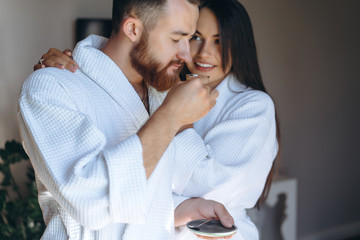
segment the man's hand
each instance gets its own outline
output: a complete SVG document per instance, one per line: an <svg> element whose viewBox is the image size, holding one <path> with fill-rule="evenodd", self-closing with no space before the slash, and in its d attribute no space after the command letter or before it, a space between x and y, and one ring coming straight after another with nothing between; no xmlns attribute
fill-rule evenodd
<svg viewBox="0 0 360 240"><path fill-rule="evenodd" d="M184 225L188 222L194 220L204 219L208 219L212 218L217 219L221 221L222 225L229 228L233 226L234 222L233 218L226 209L224 205L215 201L202 199L203 198L191 198L186 200L179 205L175 210L175 226L180 226Z"/></svg>
<svg viewBox="0 0 360 240"><path fill-rule="evenodd" d="M53 48L51 48L46 54L42 55L41 60L35 65L34 66L34 71L39 69L41 68L50 67L54 67L60 69L66 69L72 72L74 72L78 69L78 65L76 63L72 58L72 51L69 49L67 49L62 52L60 50Z"/></svg>
<svg viewBox="0 0 360 240"><path fill-rule="evenodd" d="M229 228L233 226L234 222L233 218L226 209L223 204L211 200L207 200L200 198L193 198L186 200L179 205L175 210L175 225L176 227L185 225L188 221L203 219L209 219L213 218L221 221L222 225ZM197 235L198 238L211 240L230 239L233 235L225 237L218 238L214 237L208 237Z"/></svg>
<svg viewBox="0 0 360 240"><path fill-rule="evenodd" d="M190 81L180 83L172 88L169 92L160 108L165 108L172 113L172 119L176 120L180 127L191 124L195 122L203 117L214 107L216 103L216 99L219 94L216 89L212 89L207 85L209 80L205 79L198 78Z"/></svg>
<svg viewBox="0 0 360 240"><path fill-rule="evenodd" d="M186 125L191 124L203 117L209 112L216 103L216 99L219 93L216 89L212 90L200 79L195 79L188 82L182 83L179 84L170 90L162 105L155 112L142 128L138 131L137 135L139 136L143 149L144 165L147 177L150 177L151 173L152 173L169 144L182 127Z"/></svg>

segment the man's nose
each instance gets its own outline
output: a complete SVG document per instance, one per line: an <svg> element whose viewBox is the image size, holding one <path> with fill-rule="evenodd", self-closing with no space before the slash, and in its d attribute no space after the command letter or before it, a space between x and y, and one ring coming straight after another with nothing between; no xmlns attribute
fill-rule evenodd
<svg viewBox="0 0 360 240"><path fill-rule="evenodd" d="M179 51L177 55L177 56L180 60L186 62L184 63L189 63L193 60L192 59L190 52L190 45L188 40L185 40L180 46Z"/></svg>

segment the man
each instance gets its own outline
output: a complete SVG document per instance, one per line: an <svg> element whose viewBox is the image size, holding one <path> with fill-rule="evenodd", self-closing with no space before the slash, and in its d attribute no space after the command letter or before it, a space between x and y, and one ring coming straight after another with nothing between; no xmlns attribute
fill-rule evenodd
<svg viewBox="0 0 360 240"><path fill-rule="evenodd" d="M75 74L51 68L35 72L24 83L19 102L19 124L24 146L29 155L37 177L39 200L47 226L42 239L172 239L175 219L176 225L183 225L186 221L199 218L219 217L225 226L232 226L233 220L221 204L201 199L172 199L171 187L174 147L171 141L177 133L202 117L214 106L218 92L210 89L199 79L174 86L182 64L190 59L188 40L195 31L198 9L196 4L185 0L144 1L136 0L113 0L113 34L108 41L100 37L92 36L79 43L74 52L74 58L81 68ZM161 92L172 87L162 104Z"/></svg>

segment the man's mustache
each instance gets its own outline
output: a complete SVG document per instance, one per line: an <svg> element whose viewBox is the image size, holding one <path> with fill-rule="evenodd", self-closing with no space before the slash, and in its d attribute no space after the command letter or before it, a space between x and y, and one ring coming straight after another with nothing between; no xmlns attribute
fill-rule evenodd
<svg viewBox="0 0 360 240"><path fill-rule="evenodd" d="M184 61L178 60L173 60L169 62L168 67L174 64L181 65L182 65L181 68L182 68L185 63Z"/></svg>

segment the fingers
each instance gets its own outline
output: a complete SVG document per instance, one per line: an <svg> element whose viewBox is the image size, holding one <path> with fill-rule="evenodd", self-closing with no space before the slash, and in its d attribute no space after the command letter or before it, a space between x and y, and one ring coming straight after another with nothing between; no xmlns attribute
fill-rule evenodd
<svg viewBox="0 0 360 240"><path fill-rule="evenodd" d="M235 234L235 233L231 235L223 238L224 239L231 239Z"/></svg>
<svg viewBox="0 0 360 240"><path fill-rule="evenodd" d="M72 72L74 72L78 69L78 65L76 63L72 58L72 54L71 50L67 49L62 52L60 50L53 48L52 48L40 58L43 59L42 64L40 62L34 66L34 70L45 67L55 67L59 69L66 69Z"/></svg>
<svg viewBox="0 0 360 240"><path fill-rule="evenodd" d="M209 107L212 108L216 105L216 100L219 95L219 93L217 89L212 89L207 83L208 80L203 78L198 78L191 81L193 81L201 84L201 86L203 93L204 94L206 95L208 99Z"/></svg>
<svg viewBox="0 0 360 240"><path fill-rule="evenodd" d="M176 81L173 86L172 86L170 90L176 88L176 87L186 83L188 82L182 81L178 80L180 81Z"/></svg>
<svg viewBox="0 0 360 240"><path fill-rule="evenodd" d="M72 50L68 49L66 49L62 52L71 58L72 60Z"/></svg>
<svg viewBox="0 0 360 240"><path fill-rule="evenodd" d="M37 69L45 68L45 65L43 64L37 63L39 64L35 64L34 67L34 71L39 70Z"/></svg>
<svg viewBox="0 0 360 240"><path fill-rule="evenodd" d="M217 97L219 96L219 93L217 89L213 89L211 90L210 91L210 96L212 107L215 106Z"/></svg>
<svg viewBox="0 0 360 240"><path fill-rule="evenodd" d="M205 88L209 90L210 96L212 96L212 98L217 98L219 95L219 91L214 88L213 88L209 85L210 81L210 77L208 76L202 76L195 79L199 79L201 83Z"/></svg>
<svg viewBox="0 0 360 240"><path fill-rule="evenodd" d="M210 91L210 95L211 97L216 99L219 95L219 91L217 89L213 89Z"/></svg>
<svg viewBox="0 0 360 240"><path fill-rule="evenodd" d="M200 239L216 240L231 239L234 235L234 234L229 236L217 238L218 237L209 237L203 236L196 234L195 235Z"/></svg>
<svg viewBox="0 0 360 240"><path fill-rule="evenodd" d="M60 69L64 69L66 64L66 61L60 57L56 55L50 55L46 54L41 58L45 59L41 62L47 67L54 67ZM61 54L63 54L62 52Z"/></svg>
<svg viewBox="0 0 360 240"><path fill-rule="evenodd" d="M202 239L211 239L208 237L202 236L195 233L195 236L196 234L197 238Z"/></svg>
<svg viewBox="0 0 360 240"><path fill-rule="evenodd" d="M210 77L208 76L201 76L199 77L204 85L208 85L210 82Z"/></svg>
<svg viewBox="0 0 360 240"><path fill-rule="evenodd" d="M201 80L203 84L209 84L210 82L210 76L206 75L192 74L186 74L186 81L194 80L195 79L199 79Z"/></svg>
<svg viewBox="0 0 360 240"><path fill-rule="evenodd" d="M234 219L233 218L230 214L226 209L224 205L219 203L215 205L214 210L216 215L219 219L223 226L230 228L232 227L234 223Z"/></svg>

